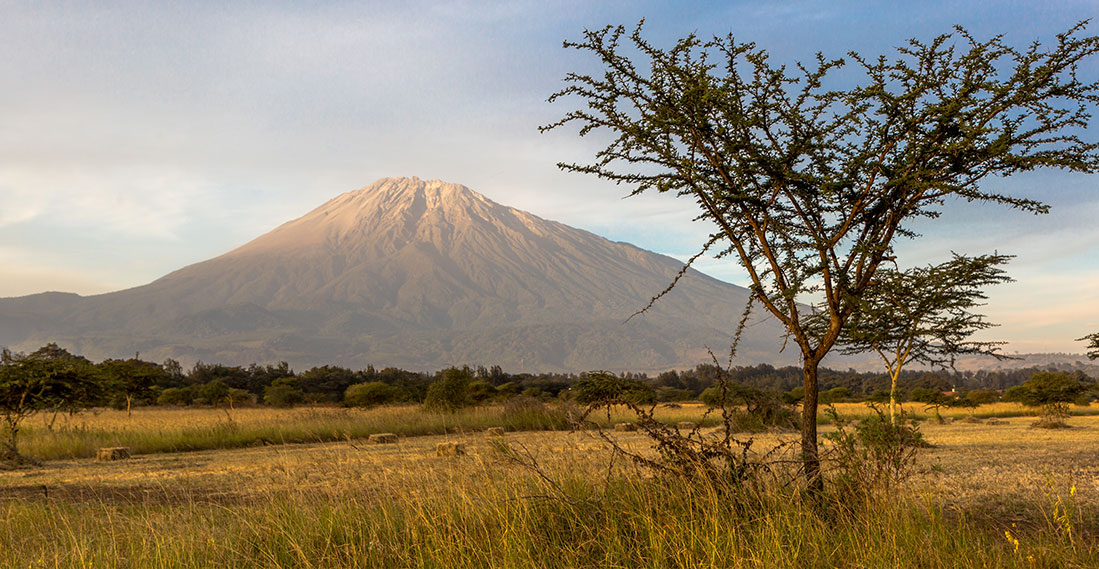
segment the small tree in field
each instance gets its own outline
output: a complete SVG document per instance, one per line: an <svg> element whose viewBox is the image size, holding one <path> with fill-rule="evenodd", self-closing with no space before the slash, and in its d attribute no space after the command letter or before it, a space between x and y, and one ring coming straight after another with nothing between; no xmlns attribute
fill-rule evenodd
<svg viewBox="0 0 1099 569"><path fill-rule="evenodd" d="M1087 356L1091 359L1099 359L1099 332L1097 332L1078 339L1078 341L1085 341L1089 342L1087 349L1088 349Z"/></svg>
<svg viewBox="0 0 1099 569"><path fill-rule="evenodd" d="M896 395L898 379L904 365L914 362L935 366L952 366L958 354L985 354L998 357L997 350L1001 343L970 341L968 337L975 332L992 326L982 315L971 312L985 297L981 287L1010 280L999 267L1010 258L1003 255L968 257L955 254L952 260L939 265L906 270L882 269L860 299L859 310L850 316L842 339L844 352L852 354L870 351L877 353L885 363L890 378L889 423L896 426Z"/></svg>
<svg viewBox="0 0 1099 569"><path fill-rule="evenodd" d="M1038 408L1040 415L1039 421L1033 425L1037 427L1054 428L1064 427L1068 414L1068 405L1087 390L1089 386L1066 372L1037 372L1022 386L1023 390L1018 393L1019 401L1027 406Z"/></svg>
<svg viewBox="0 0 1099 569"><path fill-rule="evenodd" d="M605 70L595 75L568 74L566 87L550 97L550 102L575 97L578 106L543 131L575 123L581 136L603 131L611 138L590 164L561 163L560 168L594 175L630 186L634 195L647 191L670 192L693 200L701 209L698 218L713 223L714 233L702 249L733 256L747 272L753 300L784 325L801 354L804 389L801 448L804 474L814 491L821 488L817 433L818 364L835 345L885 261L895 257L894 244L899 237L914 237L913 220L936 217L948 198L989 202L1032 212L1047 212L1045 204L981 187L981 181L1049 167L1088 173L1099 171L1099 145L1081 140L1076 133L1086 129L1099 84L1078 79L1077 64L1099 51L1099 37L1080 37L1083 23L1058 36L1052 46L1010 47L1000 35L982 42L961 28L928 41L910 40L892 57L868 58L851 52L856 72L837 79L834 73L847 61L822 57L793 69L771 63L765 51L727 36L704 42L692 34L665 51L643 39L641 24L629 35L622 26L585 31L583 41L564 45L596 55Z"/></svg>
<svg viewBox="0 0 1099 569"><path fill-rule="evenodd" d="M137 358L127 360L110 359L102 362L97 366L104 381L110 389L121 395L125 400L128 417L132 415L132 403L135 398L145 398L151 396L153 386L169 376L159 364L143 361Z"/></svg>
<svg viewBox="0 0 1099 569"><path fill-rule="evenodd" d="M428 387L424 402L424 407L430 410L449 412L472 405L473 401L470 395L469 387L474 378L473 373L468 367L458 368L451 368L440 371L437 375L437 379Z"/></svg>
<svg viewBox="0 0 1099 569"><path fill-rule="evenodd" d="M23 420L42 410L60 408L73 409L90 404L87 399L95 390L95 383L92 379L92 371L88 361L71 355L51 344L29 355L17 354L5 349L0 354L0 416L6 436L0 446L0 461L21 463L27 459L18 452L18 436Z"/></svg>

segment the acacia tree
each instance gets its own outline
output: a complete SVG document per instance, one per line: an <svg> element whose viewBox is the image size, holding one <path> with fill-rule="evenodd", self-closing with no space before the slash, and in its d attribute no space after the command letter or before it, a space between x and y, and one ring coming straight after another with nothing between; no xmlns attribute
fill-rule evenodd
<svg viewBox="0 0 1099 569"><path fill-rule="evenodd" d="M583 42L565 42L565 47L595 54L605 69L599 75L567 74L565 86L548 100L578 99L579 106L542 130L577 124L581 136L601 131L611 135L592 163L560 163L561 169L595 175L633 188L631 196L647 191L670 192L696 201L702 218L716 229L702 251L715 247L719 256L732 255L748 273L753 300L785 326L790 340L800 349L805 390L801 447L805 475L812 489L821 489L816 423L819 363L834 346L884 260L894 257L894 241L913 234L913 220L936 217L948 198L990 202L1040 214L1048 210L1044 203L982 187L980 181L1050 167L1089 173L1099 170L1098 147L1075 134L1088 125L1090 105L1096 103L1099 84L1077 79L1078 62L1099 52L1099 37L1081 37L1083 23L1058 36L1052 46L1011 47L999 36L980 42L962 28L927 42L912 39L891 57L868 58L850 52L858 80L842 89L852 75L835 76L847 61L818 55L814 62L790 68L772 63L764 50L727 36L704 42L692 34L665 51L644 40L641 24L630 34L621 26L585 31Z"/></svg>
<svg viewBox="0 0 1099 569"><path fill-rule="evenodd" d="M1099 332L1097 332L1078 339L1078 341L1085 341L1089 342L1087 355L1089 359L1099 359Z"/></svg>
<svg viewBox="0 0 1099 569"><path fill-rule="evenodd" d="M1020 402L1027 406L1038 408L1040 416L1037 422L1032 426L1047 428L1059 428L1065 426L1064 420L1069 416L1068 405L1087 390L1091 386L1082 382L1076 377L1065 372L1035 372L1030 379L1022 385L1017 395Z"/></svg>
<svg viewBox="0 0 1099 569"><path fill-rule="evenodd" d="M843 353L877 352L885 364L890 377L889 419L892 425L896 426L896 392L899 375L906 364L916 362L934 366L952 366L958 354L984 354L1000 357L997 352L1002 342L972 341L968 339L974 332L994 326L981 315L970 312L986 298L982 290L984 286L1011 281L999 267L1009 260L1009 256L996 254L970 257L955 254L951 260L938 265L901 270L886 268L879 269L875 278L859 300L858 310L849 318L841 340Z"/></svg>
<svg viewBox="0 0 1099 569"><path fill-rule="evenodd" d="M29 355L14 353L5 348L0 355L0 417L6 437L0 445L0 460L12 462L22 462L26 460L18 451L18 435L24 419L46 409L67 408L71 409L88 404L86 398L95 391L95 382L91 381L92 371L87 360L72 355L53 344L48 345Z"/></svg>
<svg viewBox="0 0 1099 569"><path fill-rule="evenodd" d="M132 416L132 403L135 398L142 398L149 397L152 393L152 387L169 375L161 366L153 362L143 361L136 357L128 360L110 359L101 362L98 367L105 381L113 391L119 394L125 399L128 416Z"/></svg>

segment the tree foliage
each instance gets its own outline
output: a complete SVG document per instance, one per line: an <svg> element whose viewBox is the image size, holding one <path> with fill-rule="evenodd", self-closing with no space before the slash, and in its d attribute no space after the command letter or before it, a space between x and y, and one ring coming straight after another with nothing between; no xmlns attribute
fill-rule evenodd
<svg viewBox="0 0 1099 569"><path fill-rule="evenodd" d="M345 391L344 404L355 407L372 407L395 402L401 398L401 390L394 386L378 381L359 383L348 386Z"/></svg>
<svg viewBox="0 0 1099 569"><path fill-rule="evenodd" d="M619 401L626 402L636 405L649 404L655 402L655 391L642 380L619 376L605 371L597 371L583 374L570 390L573 400L580 404L589 405Z"/></svg>
<svg viewBox="0 0 1099 569"><path fill-rule="evenodd" d="M1087 349L1088 350L1087 355L1090 359L1099 359L1099 332L1097 332L1078 339L1078 341L1085 341L1089 342Z"/></svg>
<svg viewBox="0 0 1099 569"><path fill-rule="evenodd" d="M447 412L452 412L458 409L472 405L474 402L471 396L469 387L473 379L473 372L467 367L461 368L449 368L438 373L437 378L428 388L424 400L424 406L428 409Z"/></svg>
<svg viewBox="0 0 1099 569"><path fill-rule="evenodd" d="M1080 381L1077 377L1065 372L1037 372L1011 396L1026 406L1038 408L1042 417L1037 426L1061 426L1068 415L1068 404L1087 391L1090 385Z"/></svg>
<svg viewBox="0 0 1099 569"><path fill-rule="evenodd" d="M1058 36L1052 46L1010 47L1000 35L982 42L961 28L928 41L910 40L891 57L870 58L850 52L857 80L847 87L835 72L849 62L818 55L815 61L790 68L772 63L766 51L728 36L705 41L691 34L666 51L644 40L640 23L631 34L621 26L585 31L583 42L565 42L565 46L596 55L605 68L599 75L567 74L567 85L549 100L576 99L579 105L543 130L576 124L582 137L601 130L611 135L592 163L560 163L565 170L591 174L632 187L632 195L647 191L670 192L693 200L700 208L699 219L713 223L714 233L704 247L735 258L749 275L754 300L784 325L802 355L805 393L801 448L808 480L819 489L816 424L818 363L834 346L884 262L895 257L894 244L899 237L914 237L913 221L937 216L948 198L990 202L1036 213L1048 208L1037 200L1009 195L981 186L980 181L1045 168L1094 173L1099 167L1098 147L1076 134L1087 127L1099 84L1078 79L1077 64L1099 51L1099 37L1082 37L1083 23Z"/></svg>
<svg viewBox="0 0 1099 569"><path fill-rule="evenodd" d="M51 343L27 356L4 349L0 355L0 415L6 436L0 448L0 461L21 461L25 459L18 451L18 434L23 420L43 410L52 409L72 410L91 405L100 395L93 379L93 371L89 362L81 357L75 356Z"/></svg>
<svg viewBox="0 0 1099 569"><path fill-rule="evenodd" d="M305 395L300 386L297 378L292 376L275 379L271 384L264 388L264 402L275 407L288 408L303 402Z"/></svg>
<svg viewBox="0 0 1099 569"><path fill-rule="evenodd" d="M151 396L153 386L168 377L168 373L163 367L155 363L143 361L135 357L127 360L115 359L108 359L98 364L99 375L108 388L124 398L128 415L132 414L132 405L135 398L146 398Z"/></svg>
<svg viewBox="0 0 1099 569"><path fill-rule="evenodd" d="M951 260L938 265L903 270L882 268L859 300L858 309L848 320L841 339L843 352L851 354L876 352L885 364L891 380L889 418L896 425L896 392L900 372L907 363L914 362L934 366L953 366L956 356L964 354L984 354L996 356L1001 342L975 341L969 339L974 332L994 326L980 314L972 312L986 298L983 291L984 286L1011 281L1000 268L1011 257L997 254L971 257L955 254Z"/></svg>

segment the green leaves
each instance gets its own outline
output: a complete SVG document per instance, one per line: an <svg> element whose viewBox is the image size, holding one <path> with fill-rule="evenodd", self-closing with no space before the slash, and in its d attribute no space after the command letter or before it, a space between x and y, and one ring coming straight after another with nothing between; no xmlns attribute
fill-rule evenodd
<svg viewBox="0 0 1099 569"><path fill-rule="evenodd" d="M653 389L641 380L617 376L608 372L599 371L586 373L572 386L570 390L576 402L595 407L601 405L609 405L618 402L628 402L636 405L654 403L655 395Z"/></svg>
<svg viewBox="0 0 1099 569"><path fill-rule="evenodd" d="M1085 341L1089 342L1087 355L1090 359L1099 359L1099 332L1097 332L1078 339L1076 341Z"/></svg>
<svg viewBox="0 0 1099 569"><path fill-rule="evenodd" d="M925 42L913 39L892 54L871 58L850 52L844 60L823 57L790 68L772 63L766 51L728 36L703 41L691 34L665 51L642 38L642 22L630 34L621 26L586 31L581 42L566 42L565 47L592 54L604 65L602 75L567 74L565 87L548 98L552 102L571 100L576 106L541 131L575 125L580 136L603 133L606 144L589 163L559 163L561 169L591 174L631 187L631 195L653 190L690 198L700 207L698 218L715 224L708 246L736 258L748 274L754 299L783 324L801 352L806 382L802 446L806 477L817 486L815 414L818 364L848 330L857 343L871 340L849 331L848 319L875 313L865 305L885 282L956 277L957 266L924 275L883 272L883 263L895 262L895 240L917 236L911 227L916 218L936 218L947 199L989 202L1036 213L1047 212L1045 203L983 187L981 182L1046 167L1091 174L1099 171L1099 144L1081 139L1099 97L1099 82L1079 80L1078 65L1099 53L1099 37L1083 36L1084 22L1059 35L1052 47L1035 43L1020 51L998 36L981 42L962 28ZM919 340L917 355L994 348L964 340L971 331L988 325L968 311L975 284L947 282L935 285L949 297L917 296L940 308L907 307L927 314L935 331L908 335ZM883 332L893 338L902 333L890 324Z"/></svg>
<svg viewBox="0 0 1099 569"><path fill-rule="evenodd" d="M985 297L983 290L985 286L1011 281L1001 268L1012 257L998 254L969 257L954 253L952 260L937 265L901 270L889 268L879 269L871 284L857 301L857 311L848 319L841 341L844 353L878 352L893 373L908 362L920 362L931 365L949 365L958 354L981 354L996 355L999 343L967 340L974 332L994 326L973 310L981 305Z"/></svg>
<svg viewBox="0 0 1099 569"><path fill-rule="evenodd" d="M27 417L45 409L76 409L91 405L100 390L93 379L92 365L85 359L71 354L51 343L29 355L20 354L4 349L0 355L0 416L7 436L0 451L0 459L11 460L21 460L17 447L17 436L21 422Z"/></svg>
<svg viewBox="0 0 1099 569"><path fill-rule="evenodd" d="M1099 85L1077 78L1077 64L1099 52L1099 37L1082 37L1083 23L1058 36L1055 45L1015 49L998 36L981 42L961 28L927 42L912 40L892 54L869 59L853 52L843 59L818 58L792 69L772 63L766 51L728 36L703 41L691 34L666 51L646 42L640 23L631 33L621 26L586 31L583 40L565 46L596 56L605 66L602 75L568 74L565 88L550 97L550 101L576 100L577 106L542 131L575 124L582 136L600 130L611 138L590 164L560 164L566 170L589 173L634 187L633 193L654 190L688 196L700 205L700 218L714 222L721 247L746 267L762 305L791 329L792 338L815 358L826 352L892 248L897 236L915 236L907 226L916 217L935 217L945 198L988 201L1039 213L1047 209L1041 202L983 189L981 180L1047 167L1094 173L1099 167L1099 147L1078 137L1099 92ZM824 296L815 307L828 315L829 327L810 331L802 326L803 303ZM842 78L834 72L848 66Z"/></svg>

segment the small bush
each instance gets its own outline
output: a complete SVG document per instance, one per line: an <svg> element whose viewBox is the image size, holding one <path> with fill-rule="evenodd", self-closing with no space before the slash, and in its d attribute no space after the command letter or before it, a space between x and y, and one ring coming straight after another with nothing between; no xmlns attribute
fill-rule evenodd
<svg viewBox="0 0 1099 569"><path fill-rule="evenodd" d="M964 399L976 406L990 404L998 401L999 396L995 391L987 390L975 390L967 392Z"/></svg>
<svg viewBox="0 0 1099 569"><path fill-rule="evenodd" d="M918 387L910 390L908 396L911 401L928 404L936 404L941 405L946 403L948 398L940 391L935 389Z"/></svg>
<svg viewBox="0 0 1099 569"><path fill-rule="evenodd" d="M366 408L397 402L401 396L401 389L380 381L373 381L349 386L344 392L344 403L349 406Z"/></svg>
<svg viewBox="0 0 1099 569"><path fill-rule="evenodd" d="M694 399L697 395L695 391L688 389L683 389L666 386L661 386L656 388L655 393L656 400L661 402L688 401Z"/></svg>
<svg viewBox="0 0 1099 569"><path fill-rule="evenodd" d="M224 402L229 392L228 386L221 379L213 379L200 387L198 391L199 398L207 404L215 406Z"/></svg>
<svg viewBox="0 0 1099 569"><path fill-rule="evenodd" d="M467 388L471 401L475 403L481 403L493 398L496 396L497 392L496 388L488 382L483 380L474 380L469 383Z"/></svg>
<svg viewBox="0 0 1099 569"><path fill-rule="evenodd" d="M884 411L875 405L869 405L876 412L853 424L853 430L848 429L848 422L839 416L834 407L830 406L825 410L836 426L836 431L824 435L825 439L832 442L831 457L836 473L836 484L842 492L864 493L890 487L908 476L915 462L918 449L930 446L923 438L915 420L905 421L903 413L896 424L891 423Z"/></svg>
<svg viewBox="0 0 1099 569"><path fill-rule="evenodd" d="M191 390L183 388L170 387L163 390L157 398L156 403L159 405L173 405L180 406L189 405L193 399Z"/></svg>
<svg viewBox="0 0 1099 569"><path fill-rule="evenodd" d="M271 406L283 408L288 408L301 403L304 399L305 395L298 385L296 378L290 377L275 379L272 383L264 389L264 401Z"/></svg>
<svg viewBox="0 0 1099 569"><path fill-rule="evenodd" d="M711 408L728 410L731 427L736 432L761 432L776 428L790 428L798 426L798 420L794 411L787 402L789 399L785 393L777 391L752 388L734 384L728 384L723 394L721 387L712 387L703 391L699 399Z"/></svg>
<svg viewBox="0 0 1099 569"><path fill-rule="evenodd" d="M473 404L473 400L471 396L469 387L473 380L473 372L467 367L462 368L449 368L438 373L436 381L428 387L424 402L424 408L429 410L445 412L453 412L460 408L467 407Z"/></svg>
<svg viewBox="0 0 1099 569"><path fill-rule="evenodd" d="M850 390L846 387L836 387L819 394L819 403L823 405L851 401L853 397Z"/></svg>

